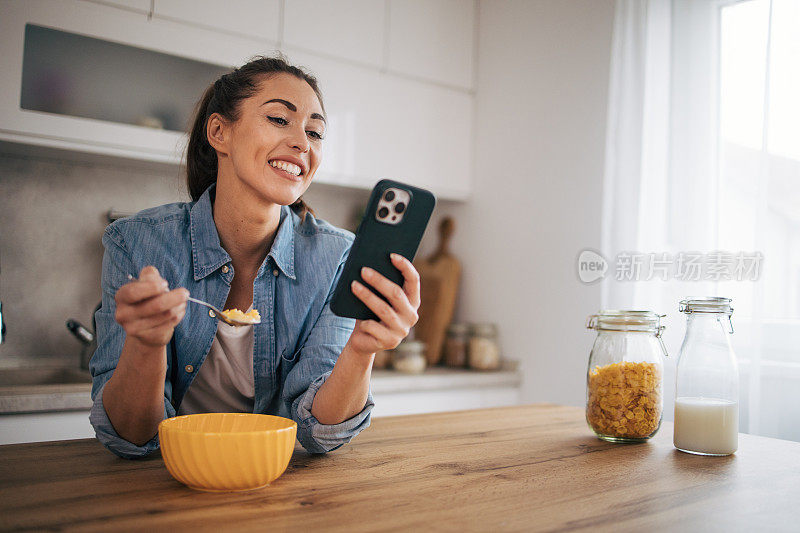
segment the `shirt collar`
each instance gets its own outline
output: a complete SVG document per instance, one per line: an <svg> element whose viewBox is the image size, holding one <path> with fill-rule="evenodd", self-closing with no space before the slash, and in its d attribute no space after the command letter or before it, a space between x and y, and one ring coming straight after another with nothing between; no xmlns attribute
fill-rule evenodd
<svg viewBox="0 0 800 533"><path fill-rule="evenodd" d="M210 196L215 185L211 185L190 210L190 232L192 247L193 273L195 281L198 281L231 261L229 254L222 248L213 218L212 206ZM294 217L289 206L281 206L281 220L268 256L272 258L278 268L289 278L295 280L294 263ZM259 273L263 273L267 260Z"/></svg>
<svg viewBox="0 0 800 533"><path fill-rule="evenodd" d="M291 208L287 206L281 206L281 221L270 251L267 257L272 257L277 267L290 279L295 280L294 260L295 256L294 237L294 228L296 216L292 213Z"/></svg>

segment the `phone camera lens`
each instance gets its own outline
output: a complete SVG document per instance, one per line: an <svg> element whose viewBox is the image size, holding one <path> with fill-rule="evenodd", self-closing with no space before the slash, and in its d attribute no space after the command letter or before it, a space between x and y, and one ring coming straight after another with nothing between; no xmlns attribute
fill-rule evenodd
<svg viewBox="0 0 800 533"><path fill-rule="evenodd" d="M395 205L395 210L398 214L402 213L405 209L406 205L402 202L400 202Z"/></svg>
<svg viewBox="0 0 800 533"><path fill-rule="evenodd" d="M378 212L379 219L380 218L384 218L388 216L389 212L388 208L384 207L381 207Z"/></svg>
<svg viewBox="0 0 800 533"><path fill-rule="evenodd" d="M390 202L395 198L395 194L394 191L390 190L385 193L384 198L386 201Z"/></svg>

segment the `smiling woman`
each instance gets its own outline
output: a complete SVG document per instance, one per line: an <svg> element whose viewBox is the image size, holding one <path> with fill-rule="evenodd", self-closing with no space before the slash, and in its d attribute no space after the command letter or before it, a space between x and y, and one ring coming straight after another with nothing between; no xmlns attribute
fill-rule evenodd
<svg viewBox="0 0 800 533"><path fill-rule="evenodd" d="M90 363L93 379L91 420L99 440L120 457L140 457L158 448L157 425L171 415L210 412L247 412L280 415L298 422L297 438L306 449L319 454L340 447L369 425L373 402L368 388L375 351L396 347L416 321L419 304L419 277L411 263L401 257L391 260L405 278L402 289L381 275L368 276L369 284L391 304L361 292L355 293L380 319L359 321L334 315L328 305L353 241L353 235L318 218L301 200L320 164L327 120L316 78L280 57L259 57L218 79L205 92L198 105L186 156L187 183L192 202L159 206L113 223L104 233L103 302L96 315L98 347ZM199 307L186 307L189 293L221 309L241 309L263 318L251 327L230 327ZM131 272L139 272L138 280L128 281Z"/></svg>
<svg viewBox="0 0 800 533"><path fill-rule="evenodd" d="M207 134L207 126L211 118L215 127L225 123L234 123L244 114L250 113L256 124L265 120L278 127L290 126L289 113L296 119L298 112L298 106L290 100L276 97L259 102L256 97L250 106L239 106L267 88L274 94L281 93L281 89L298 90L304 98L313 90L311 106L320 108L307 116L312 121L308 134L318 145L314 153L316 164L313 169L305 168L304 179L296 180L308 186L319 163L326 122L322 95L315 77L279 57L258 57L245 65L221 77L206 90L198 105L197 113L191 130L187 156L187 184L192 199L196 201L208 187L217 181L218 157L216 148ZM273 159L267 163L279 169L286 163L303 168L303 162L294 157L284 155L285 159ZM303 219L308 211L314 213L303 201L301 196L291 206ZM266 78L270 78L271 84L258 84ZM300 172L293 168L292 176L299 176Z"/></svg>

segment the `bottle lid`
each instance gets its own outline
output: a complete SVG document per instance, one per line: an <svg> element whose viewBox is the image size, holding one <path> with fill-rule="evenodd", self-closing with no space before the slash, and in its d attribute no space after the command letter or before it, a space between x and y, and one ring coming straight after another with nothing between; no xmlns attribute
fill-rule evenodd
<svg viewBox="0 0 800 533"><path fill-rule="evenodd" d="M688 297L680 301L679 307L679 311L689 314L694 313L720 313L730 316L734 310L731 305L732 299L723 297Z"/></svg>
<svg viewBox="0 0 800 533"><path fill-rule="evenodd" d="M660 335L664 328L659 322L665 315L660 315L652 311L638 310L601 310L597 314L588 316L586 327L592 329L607 331L639 331L652 332Z"/></svg>

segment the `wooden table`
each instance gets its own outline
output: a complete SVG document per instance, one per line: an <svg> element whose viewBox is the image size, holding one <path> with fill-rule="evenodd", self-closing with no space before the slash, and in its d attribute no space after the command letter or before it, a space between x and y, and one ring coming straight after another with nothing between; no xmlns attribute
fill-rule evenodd
<svg viewBox="0 0 800 533"><path fill-rule="evenodd" d="M701 457L678 452L671 446L672 426L667 423L650 443L631 445L608 444L593 437L585 424L582 409L549 405L526 406L378 419L350 444L325 456L311 456L298 448L285 474L269 487L245 493L198 493L172 480L158 454L139 461L119 460L93 439L3 446L0 450L0 528L110 530L242 529L307 531L322 530L472 530L476 531L600 529L698 531L800 531L800 443L742 435L737 455L726 457Z"/></svg>

